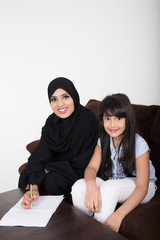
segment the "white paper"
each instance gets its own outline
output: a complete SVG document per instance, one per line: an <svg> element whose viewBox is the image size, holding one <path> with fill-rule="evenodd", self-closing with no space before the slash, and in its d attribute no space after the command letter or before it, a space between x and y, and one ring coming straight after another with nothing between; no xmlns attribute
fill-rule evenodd
<svg viewBox="0 0 160 240"><path fill-rule="evenodd" d="M16 226L35 227L45 227L53 214L56 210L57 208L64 198L63 195L59 195L61 196L39 196L39 197L35 203L33 203L33 205L32 209L26 209L22 208L21 203L23 199L23 197L19 200L17 204L10 209L3 217L0 221L0 226Z"/></svg>

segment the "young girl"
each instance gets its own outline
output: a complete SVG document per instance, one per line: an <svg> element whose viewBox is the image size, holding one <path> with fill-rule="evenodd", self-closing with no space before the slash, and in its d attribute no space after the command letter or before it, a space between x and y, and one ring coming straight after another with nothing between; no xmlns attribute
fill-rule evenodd
<svg viewBox="0 0 160 240"><path fill-rule="evenodd" d="M155 170L149 158L149 148L145 140L141 136L136 133L135 119L131 104L127 96L123 94L114 94L105 98L100 105L99 126L100 134L94 153L85 171L85 180L83 179L78 180L72 187L72 197L74 205L89 215L93 215L95 219L103 223L118 233L122 221L126 215L134 209L138 204L150 201L154 196L156 189L155 180L156 182ZM115 211L117 203L122 205Z"/></svg>

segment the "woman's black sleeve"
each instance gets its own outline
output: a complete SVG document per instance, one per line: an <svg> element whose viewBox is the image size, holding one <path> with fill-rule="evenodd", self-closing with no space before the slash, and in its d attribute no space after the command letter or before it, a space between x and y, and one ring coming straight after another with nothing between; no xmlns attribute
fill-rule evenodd
<svg viewBox="0 0 160 240"><path fill-rule="evenodd" d="M19 181L19 187L24 187L28 184L38 185L40 187L44 180L46 176L45 170L44 172L46 162L51 161L49 160L53 157L52 154L53 154L46 145L43 139L43 137L42 136L38 145L34 151L32 153L28 159L28 163L26 169L24 169L20 176Z"/></svg>

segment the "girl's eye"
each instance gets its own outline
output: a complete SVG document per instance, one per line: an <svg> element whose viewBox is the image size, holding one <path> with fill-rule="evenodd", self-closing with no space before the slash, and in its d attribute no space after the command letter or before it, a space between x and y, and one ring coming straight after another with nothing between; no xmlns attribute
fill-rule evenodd
<svg viewBox="0 0 160 240"><path fill-rule="evenodd" d="M105 120L108 121L111 119L108 117L106 117Z"/></svg>
<svg viewBox="0 0 160 240"><path fill-rule="evenodd" d="M121 120L121 117L117 117L117 120Z"/></svg>

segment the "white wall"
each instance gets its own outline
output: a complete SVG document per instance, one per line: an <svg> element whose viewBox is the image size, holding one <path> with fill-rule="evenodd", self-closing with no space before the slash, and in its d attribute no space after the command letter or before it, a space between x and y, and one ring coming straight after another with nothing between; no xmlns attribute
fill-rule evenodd
<svg viewBox="0 0 160 240"><path fill-rule="evenodd" d="M160 91L160 83L159 79L160 75L160 18L159 14L160 6L160 1L156 0L35 0L0 0L0 107L1 111L0 138L0 159L1 163L0 172L0 192L16 188L18 183L18 167L27 160L29 155L25 148L26 144L40 137L41 130L46 118L51 112L47 96L47 85L54 77L61 76L67 77L73 81L81 97L81 103L84 104L91 98L95 98L101 100L107 94L118 92L125 92L130 98L132 103L150 104L160 104L159 89Z"/></svg>

